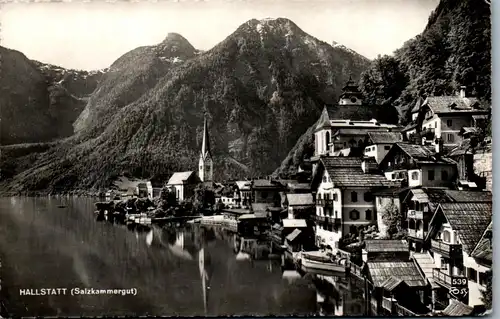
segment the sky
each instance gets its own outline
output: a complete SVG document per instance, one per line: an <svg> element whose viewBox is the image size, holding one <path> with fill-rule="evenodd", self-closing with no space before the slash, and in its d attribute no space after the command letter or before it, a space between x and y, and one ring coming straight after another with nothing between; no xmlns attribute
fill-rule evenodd
<svg viewBox="0 0 500 319"><path fill-rule="evenodd" d="M108 67L123 54L139 46L154 45L161 42L170 31L181 34L197 49L208 50L232 33L242 24L251 19L256 19L284 17L293 21L303 30L313 36L328 43L337 42L371 59L384 54L391 54L405 42L423 31L429 16L440 0L209 0L120 1L110 2L85 0L76 2L5 3L0 9L0 45L23 52L28 58L69 68L92 70Z"/></svg>

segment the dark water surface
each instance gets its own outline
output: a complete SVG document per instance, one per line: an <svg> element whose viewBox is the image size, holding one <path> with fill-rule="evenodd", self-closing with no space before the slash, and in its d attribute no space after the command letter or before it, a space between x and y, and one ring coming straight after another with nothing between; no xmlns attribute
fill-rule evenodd
<svg viewBox="0 0 500 319"><path fill-rule="evenodd" d="M317 285L316 277L308 275L303 277L289 276L293 271L284 271L280 259L252 260L234 251L236 236L216 229L205 229L195 226L179 229L155 229L149 233L132 231L123 226L102 222L96 222L93 213L93 199L77 198L0 198L0 229L1 289L2 316L21 316L176 315L311 315L318 314L337 315L362 314L361 292L352 285L340 292L329 286ZM70 295L71 288L116 289L137 289L137 295ZM66 295L20 296L20 289L39 289L44 288L67 288Z"/></svg>

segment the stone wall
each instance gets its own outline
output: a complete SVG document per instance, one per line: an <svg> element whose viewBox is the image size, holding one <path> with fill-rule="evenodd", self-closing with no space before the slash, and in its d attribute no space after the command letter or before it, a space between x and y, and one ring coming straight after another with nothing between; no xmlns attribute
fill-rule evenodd
<svg viewBox="0 0 500 319"><path fill-rule="evenodd" d="M492 170L493 162L491 149L481 150L477 151L474 155L474 173L482 177L486 177L486 189L492 192L492 178L493 180Z"/></svg>

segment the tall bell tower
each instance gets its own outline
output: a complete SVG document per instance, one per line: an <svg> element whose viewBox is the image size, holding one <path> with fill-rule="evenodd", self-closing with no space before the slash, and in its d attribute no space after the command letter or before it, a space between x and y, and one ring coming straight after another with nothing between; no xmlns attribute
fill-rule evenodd
<svg viewBox="0 0 500 319"><path fill-rule="evenodd" d="M202 146L199 162L199 177L202 182L213 181L213 162L211 153L210 148L208 132L207 120L205 115L204 124L204 128Z"/></svg>

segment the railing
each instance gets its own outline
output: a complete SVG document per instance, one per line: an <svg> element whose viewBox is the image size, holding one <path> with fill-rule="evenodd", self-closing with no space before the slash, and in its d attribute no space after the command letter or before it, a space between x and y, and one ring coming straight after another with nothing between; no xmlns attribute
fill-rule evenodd
<svg viewBox="0 0 500 319"><path fill-rule="evenodd" d="M392 312L392 308L394 303L395 303L395 300L390 298L384 297L382 297L382 308L383 308L391 312Z"/></svg>
<svg viewBox="0 0 500 319"><path fill-rule="evenodd" d="M417 314L402 306L397 303L395 304L396 312L399 315L397 316L409 317L418 316Z"/></svg>
<svg viewBox="0 0 500 319"><path fill-rule="evenodd" d="M420 239L424 239L427 234L427 232L425 231L412 229L408 229L407 232L408 236L414 238Z"/></svg>
<svg viewBox="0 0 500 319"><path fill-rule="evenodd" d="M423 219L423 211L413 210L408 210L407 217L407 218L420 219L420 220Z"/></svg>
<svg viewBox="0 0 500 319"><path fill-rule="evenodd" d="M461 284L464 282L467 282L467 278L462 276L458 276L450 275L444 272L437 268L433 268L433 278L435 282L439 284L448 288Z"/></svg>
<svg viewBox="0 0 500 319"><path fill-rule="evenodd" d="M446 257L451 258L457 258L462 257L462 248L460 244L450 244L440 241L435 240L431 240L431 249L432 251L440 253Z"/></svg>

